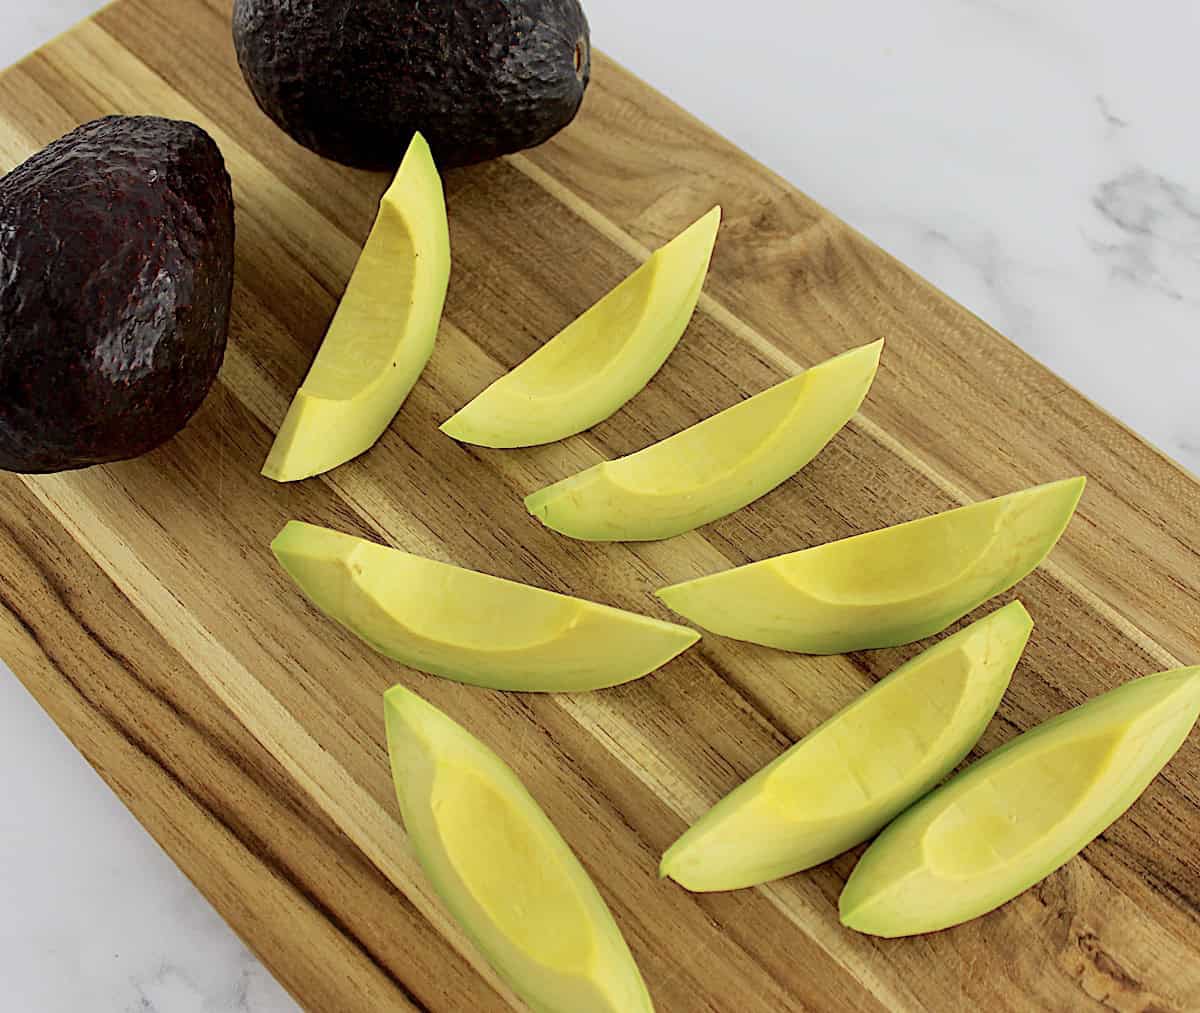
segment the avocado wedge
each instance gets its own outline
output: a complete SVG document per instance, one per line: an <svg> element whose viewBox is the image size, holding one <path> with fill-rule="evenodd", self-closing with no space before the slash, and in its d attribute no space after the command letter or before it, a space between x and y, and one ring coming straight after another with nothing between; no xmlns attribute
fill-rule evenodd
<svg viewBox="0 0 1200 1013"><path fill-rule="evenodd" d="M293 521L276 538L271 548L282 566L319 609L382 653L419 670L469 684L496 689L535 692L574 692L604 688L636 679L662 666L700 639L695 631L662 621L413 555L328 529Z"/></svg>
<svg viewBox="0 0 1200 1013"><path fill-rule="evenodd" d="M395 789L405 827L416 858L448 910L499 974L536 1013L651 1013L653 1006L644 981L609 910L584 868L540 807L506 764L481 742L433 706L400 685L385 693L387 740Z"/></svg>
<svg viewBox="0 0 1200 1013"><path fill-rule="evenodd" d="M441 426L443 432L461 442L493 448L525 447L553 442L583 431L611 416L644 387L664 363L681 338L694 311L707 272L720 221L719 206L660 249L612 291L506 375L497 380Z"/></svg>
<svg viewBox="0 0 1200 1013"><path fill-rule="evenodd" d="M978 741L1000 702L1032 629L1032 621L1021 603L1015 601L931 647L889 675L718 802L673 844L663 857L659 871L692 891L728 890L754 885L813 867L866 840L947 775Z"/></svg>
<svg viewBox="0 0 1200 1013"><path fill-rule="evenodd" d="M597 465L527 496L525 507L547 527L573 538L596 541L658 540L673 537L732 513L783 483L812 460L858 410L876 374L883 341L845 352L635 454Z"/></svg>
<svg viewBox="0 0 1200 1013"><path fill-rule="evenodd" d="M813 654L833 654L910 643L938 633L987 600L1013 586L1031 572L1053 548L1070 521L1086 482L1080 477L1044 485L884 529L765 560L661 589L657 595L675 611L712 633L790 651Z"/></svg>
<svg viewBox="0 0 1200 1013"><path fill-rule="evenodd" d="M378 215L344 295L306 379L293 400L261 473L279 482L296 481L329 471L371 448L391 423L431 356L442 313L451 268L448 229L441 179L424 138L416 134L393 181L382 198Z"/></svg>
<svg viewBox="0 0 1200 1013"><path fill-rule="evenodd" d="M902 815L882 833L861 858L840 896L842 923L858 931L888 938L930 932L964 922L999 907L1062 866L1128 809L1186 739L1200 712L1200 666L1165 672L1132 681L1028 731L983 758Z"/></svg>

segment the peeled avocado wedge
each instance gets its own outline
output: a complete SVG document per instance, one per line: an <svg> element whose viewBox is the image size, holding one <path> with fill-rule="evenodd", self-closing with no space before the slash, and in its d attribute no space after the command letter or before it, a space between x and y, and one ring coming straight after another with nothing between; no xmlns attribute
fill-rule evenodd
<svg viewBox="0 0 1200 1013"><path fill-rule="evenodd" d="M720 207L714 209L654 254L628 278L509 373L497 380L441 426L443 432L461 442L492 448L526 447L554 442L583 431L608 418L645 387L676 346L692 316L706 276L721 217Z"/></svg>
<svg viewBox="0 0 1200 1013"><path fill-rule="evenodd" d="M387 737L393 778L403 821L416 858L448 910L498 973L535 1013L651 1013L653 1006L642 977L611 914L588 875L558 831L508 766L469 732L404 687L396 686L384 694Z"/></svg>
<svg viewBox="0 0 1200 1013"><path fill-rule="evenodd" d="M622 684L654 671L699 640L699 634L685 627L424 558L313 525L291 521L271 544L278 561L315 605L381 653L427 673L487 688L532 692L578 692Z"/></svg>
<svg viewBox="0 0 1200 1013"><path fill-rule="evenodd" d="M975 918L1011 900L1067 862L1128 809L1184 741L1200 713L1200 666L1170 671L1132 681L1024 733L976 763L903 814L880 835L863 856L844 888L840 901L841 921L854 930L879 936L896 937L939 930Z"/></svg>
<svg viewBox="0 0 1200 1013"><path fill-rule="evenodd" d="M548 528L578 539L597 541L628 541L666 539L731 514L783 483L812 460L858 410L876 374L883 342L879 341L841 354L635 454L595 466L528 496L524 505Z"/></svg>
<svg viewBox="0 0 1200 1013"><path fill-rule="evenodd" d="M282 483L322 474L370 449L388 427L420 375L432 353L448 285L450 262L448 227L441 180L425 140L416 133L393 182L381 200L379 212L341 302L304 383L293 400L261 473Z"/></svg>
<svg viewBox="0 0 1200 1013"><path fill-rule="evenodd" d="M658 596L675 611L712 633L784 650L812 654L832 654L907 644L938 633L984 602L1017 584L1045 558L1067 527L1086 483L1079 477L1037 487L899 525L743 566L659 590Z"/></svg>
<svg viewBox="0 0 1200 1013"><path fill-rule="evenodd" d="M1000 702L1034 624L1021 604L1015 601L934 646L902 666L727 795L687 830L663 856L659 872L692 891L728 890L751 886L811 868L866 840L950 773L979 739Z"/></svg>

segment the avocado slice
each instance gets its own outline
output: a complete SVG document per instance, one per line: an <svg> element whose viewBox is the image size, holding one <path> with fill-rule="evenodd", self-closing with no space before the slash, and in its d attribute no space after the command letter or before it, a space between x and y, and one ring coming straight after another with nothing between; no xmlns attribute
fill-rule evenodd
<svg viewBox="0 0 1200 1013"><path fill-rule="evenodd" d="M459 441L492 448L524 447L554 442L583 431L608 418L646 386L676 346L692 317L707 272L720 221L721 210L718 206L656 252L617 287L519 365L492 384L441 426L442 431Z"/></svg>
<svg viewBox="0 0 1200 1013"><path fill-rule="evenodd" d="M877 838L857 865L840 897L842 923L857 931L890 938L934 931L967 921L1003 905L1067 862L1127 810L1183 743L1200 713L1200 666L1164 672L1127 683L1022 734L983 758L902 815Z"/></svg>
<svg viewBox="0 0 1200 1013"><path fill-rule="evenodd" d="M573 538L596 541L656 540L672 537L733 513L783 483L812 460L858 410L876 374L883 343L879 341L839 355L632 455L597 465L527 496L526 509L548 527Z"/></svg>
<svg viewBox="0 0 1200 1013"><path fill-rule="evenodd" d="M866 840L950 773L977 742L1000 703L1032 630L1032 621L1021 603L1015 601L944 640L903 665L719 801L672 845L663 857L659 871L691 891L727 890L755 885L815 866Z"/></svg>
<svg viewBox="0 0 1200 1013"><path fill-rule="evenodd" d="M156 448L181 430L203 402L221 367L227 338L234 274L234 201L222 155L211 137L196 124L154 117L110 116L81 125L0 178L0 469L28 473L49 473L136 457Z"/></svg>
<svg viewBox="0 0 1200 1013"><path fill-rule="evenodd" d="M236 0L233 11L233 35L238 61L250 89L262 110L295 140L323 156L362 169L394 169L416 130L427 136L439 165L449 167L479 162L542 143L575 118L589 80L591 60L588 24L578 0L434 0Z"/></svg>
<svg viewBox="0 0 1200 1013"><path fill-rule="evenodd" d="M712 633L790 651L813 654L831 654L906 644L936 634L984 602L1018 583L1046 557L1068 525L1086 483L1079 477L1037 487L880 530L761 561L662 589L656 594L677 612Z"/></svg>
<svg viewBox="0 0 1200 1013"><path fill-rule="evenodd" d="M432 355L448 286L450 263L448 226L441 180L424 138L416 134L394 179L381 201L379 212L341 302L304 383L293 400L261 473L283 483L322 474L371 448L391 423Z"/></svg>
<svg viewBox="0 0 1200 1013"><path fill-rule="evenodd" d="M395 788L405 828L418 861L444 904L496 971L536 1013L650 1013L653 1008L647 988L612 915L584 868L540 807L509 767L490 749L445 714L400 685L385 693L387 740Z"/></svg>
<svg viewBox="0 0 1200 1013"><path fill-rule="evenodd" d="M634 680L662 666L700 639L695 630L413 555L324 528L292 520L271 545L278 561L316 606L380 652L419 670L465 683L502 690L573 692L602 688Z"/></svg>

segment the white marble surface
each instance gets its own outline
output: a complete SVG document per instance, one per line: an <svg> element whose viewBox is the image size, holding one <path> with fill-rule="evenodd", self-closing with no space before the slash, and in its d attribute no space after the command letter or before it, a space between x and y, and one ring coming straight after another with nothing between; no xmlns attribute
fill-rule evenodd
<svg viewBox="0 0 1200 1013"><path fill-rule="evenodd" d="M683 0L592 0L593 40L930 278L1194 472L1200 468L1200 142L1195 113L1200 9L1193 0L914 0L905 4L740 0L734 7ZM0 665L0 757L7 803L0 812L0 973L5 1011L262 1012L294 1007ZM91 0L0 0L0 64L9 63L98 5Z"/></svg>

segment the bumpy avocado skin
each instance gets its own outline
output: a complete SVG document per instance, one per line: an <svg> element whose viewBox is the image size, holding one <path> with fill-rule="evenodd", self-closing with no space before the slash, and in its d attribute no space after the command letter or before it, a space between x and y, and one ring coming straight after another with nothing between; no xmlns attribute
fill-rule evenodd
<svg viewBox="0 0 1200 1013"><path fill-rule="evenodd" d="M0 470L43 474L134 457L154 449L179 431L199 407L217 375L225 351L234 273L234 207L230 181L219 149L207 133L193 124L160 118L111 116L81 125L0 179Z"/></svg>
<svg viewBox="0 0 1200 1013"><path fill-rule="evenodd" d="M574 119L591 73L588 22L578 0L235 0L233 20L234 41L242 71L260 107L295 140L325 157L363 169L392 169L400 162L415 130L425 135L441 168L479 162L541 143Z"/></svg>

